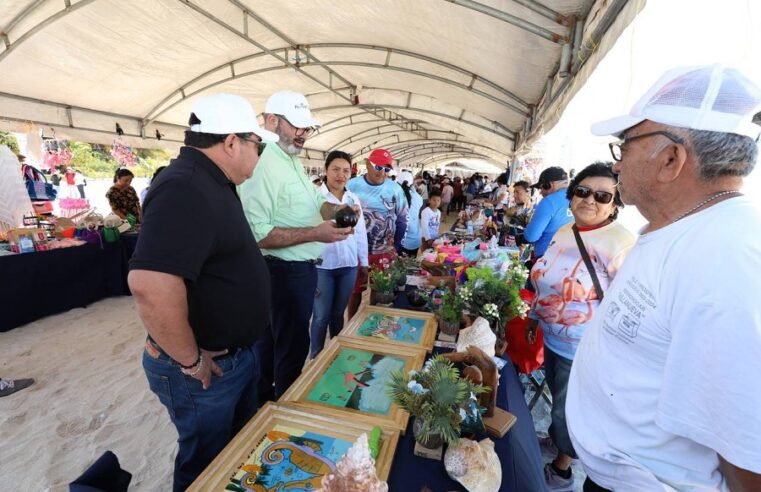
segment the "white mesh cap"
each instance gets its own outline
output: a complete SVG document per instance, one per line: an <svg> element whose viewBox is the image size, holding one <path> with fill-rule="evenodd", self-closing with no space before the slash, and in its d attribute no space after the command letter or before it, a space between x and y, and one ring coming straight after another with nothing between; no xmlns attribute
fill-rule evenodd
<svg viewBox="0 0 761 492"><path fill-rule="evenodd" d="M756 140L761 132L761 126L752 122L754 115L761 110L761 89L737 70L717 65L697 67L683 67L667 71L634 105L629 114L594 124L591 129L592 133L599 136L610 135L619 136L626 130L646 120L682 128L740 134Z"/></svg>

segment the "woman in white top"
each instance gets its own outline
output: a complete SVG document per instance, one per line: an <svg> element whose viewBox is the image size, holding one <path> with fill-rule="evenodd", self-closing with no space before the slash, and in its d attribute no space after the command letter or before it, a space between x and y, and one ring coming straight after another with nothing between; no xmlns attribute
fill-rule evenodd
<svg viewBox="0 0 761 492"><path fill-rule="evenodd" d="M310 358L315 358L323 348L328 327L331 338L337 335L343 327L344 313L356 280L358 268L368 269L368 255L367 236L362 211L358 215L359 219L352 234L346 240L326 244L322 257L322 264L317 266L318 275L310 334ZM359 198L344 187L351 177L351 156L342 151L333 151L328 154L326 161L326 178L320 189L329 203L361 206Z"/></svg>

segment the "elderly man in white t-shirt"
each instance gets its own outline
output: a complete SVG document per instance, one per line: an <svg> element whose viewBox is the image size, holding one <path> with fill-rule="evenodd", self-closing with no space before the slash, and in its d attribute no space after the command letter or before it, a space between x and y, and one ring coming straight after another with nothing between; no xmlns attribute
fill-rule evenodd
<svg viewBox="0 0 761 492"><path fill-rule="evenodd" d="M648 491L761 490L761 267L761 211L741 191L743 179L753 171L758 152L756 141L761 129L751 119L761 108L761 90L738 72L718 66L679 68L666 73L635 105L630 114L592 126L593 133L620 137L611 147L623 202L636 205L648 222L613 283L579 346L570 378L566 406L567 421L574 446L590 479L583 490Z"/></svg>

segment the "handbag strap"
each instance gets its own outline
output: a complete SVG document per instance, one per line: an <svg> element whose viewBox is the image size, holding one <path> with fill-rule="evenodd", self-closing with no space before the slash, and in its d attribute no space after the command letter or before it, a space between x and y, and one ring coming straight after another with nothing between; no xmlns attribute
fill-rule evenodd
<svg viewBox="0 0 761 492"><path fill-rule="evenodd" d="M572 227L576 242L584 262L588 270L600 301L602 301L604 294L595 270L586 248L582 240L576 224L575 223Z"/></svg>

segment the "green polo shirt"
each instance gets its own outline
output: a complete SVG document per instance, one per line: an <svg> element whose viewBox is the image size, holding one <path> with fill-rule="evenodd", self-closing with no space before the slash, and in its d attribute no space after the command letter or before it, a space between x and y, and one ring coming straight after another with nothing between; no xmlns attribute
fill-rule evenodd
<svg viewBox="0 0 761 492"><path fill-rule="evenodd" d="M298 157L288 155L275 143L269 143L259 160L252 177L238 187L239 193L246 217L256 240L261 241L275 228L300 228L318 226L323 220L319 210L326 199L309 180ZM273 249L260 248L264 255L271 255L287 261L296 261L313 260L321 257L325 244L317 242L309 242L283 248Z"/></svg>

